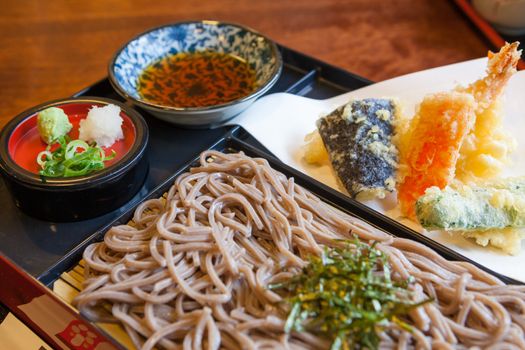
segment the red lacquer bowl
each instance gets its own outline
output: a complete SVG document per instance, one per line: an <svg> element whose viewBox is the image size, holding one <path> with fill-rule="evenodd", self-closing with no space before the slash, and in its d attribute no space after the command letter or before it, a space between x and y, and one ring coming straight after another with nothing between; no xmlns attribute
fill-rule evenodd
<svg viewBox="0 0 525 350"><path fill-rule="evenodd" d="M132 198L142 185L147 174L148 166L145 151L148 140L148 131L147 124L137 111L117 101L103 98L70 98L40 105L22 113L7 124L0 136L0 170L13 197L17 206L30 215L52 221L64 221L79 220L103 214L120 207ZM41 140L37 127L37 113L49 107L57 107L63 109L73 126L69 135L71 139L77 139L79 122L86 117L92 106L103 106L108 104L120 105L124 138L104 149L107 155L116 152L115 158L105 162L105 168L84 176L56 178L43 177L39 175L40 168L36 161L37 154L46 149L47 145Z"/></svg>
<svg viewBox="0 0 525 350"><path fill-rule="evenodd" d="M22 168L37 175L41 167L36 162L37 155L46 149L47 145L41 138L37 128L37 113L29 116L16 126L8 141L8 147L9 155L14 162ZM136 132L135 127L131 119L124 112L120 112L124 122L122 126L124 138L115 142L111 147L103 148L108 157L114 149L116 156L104 164L106 168L110 167L118 163L128 152L134 144L136 137ZM63 110L68 117L73 127L68 135L71 140L78 139L79 131L79 124L82 119L85 119L90 109L94 106L102 106L105 104L97 103L76 103L57 106Z"/></svg>

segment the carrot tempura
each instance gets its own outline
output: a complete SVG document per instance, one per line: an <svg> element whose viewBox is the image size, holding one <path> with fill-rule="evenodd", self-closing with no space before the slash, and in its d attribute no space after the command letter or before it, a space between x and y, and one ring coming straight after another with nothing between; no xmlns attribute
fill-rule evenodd
<svg viewBox="0 0 525 350"><path fill-rule="evenodd" d="M400 153L400 173L401 177L398 183L398 197L403 214L411 218L415 218L414 203L431 186L442 188L449 184L454 177L456 163L459 156L459 150L465 137L471 129L475 120L475 109L476 105L473 96L467 93L453 92L444 92L426 96L422 102L416 115L413 119L404 142L410 146Z"/></svg>

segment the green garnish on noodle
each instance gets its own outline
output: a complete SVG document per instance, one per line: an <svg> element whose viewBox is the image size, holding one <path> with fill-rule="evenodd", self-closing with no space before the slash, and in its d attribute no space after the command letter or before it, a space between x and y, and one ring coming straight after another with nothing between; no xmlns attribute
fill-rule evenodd
<svg viewBox="0 0 525 350"><path fill-rule="evenodd" d="M106 156L104 150L94 144L89 144L81 140L76 140L72 141L66 136L62 136L57 139L58 146L54 151L50 151L52 145L47 146L46 150L38 154L37 158L37 162L43 169L38 173L44 177L69 177L86 175L104 168L104 162L113 159L117 153L113 150L111 156Z"/></svg>
<svg viewBox="0 0 525 350"><path fill-rule="evenodd" d="M430 299L414 303L412 293L408 288L412 280L399 282L392 280L387 256L374 246L361 243L356 237L355 241L347 242L344 248L326 248L321 257L315 256L311 257L308 265L296 276L282 283L271 285L270 288L283 290L290 296L286 299L290 306L290 311L285 326L285 331L308 331L319 333L332 340L331 349L378 348L380 340L379 333L387 323L393 322L409 332L412 328L400 318L412 309L431 301Z"/></svg>

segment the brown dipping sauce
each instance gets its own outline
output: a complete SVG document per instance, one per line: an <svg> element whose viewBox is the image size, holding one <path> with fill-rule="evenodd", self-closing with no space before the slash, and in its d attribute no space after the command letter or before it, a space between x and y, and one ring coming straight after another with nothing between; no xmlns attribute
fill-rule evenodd
<svg viewBox="0 0 525 350"><path fill-rule="evenodd" d="M222 104L232 101L249 94L257 88L255 71L243 60L232 55L221 53L205 51L206 52L180 53L167 56L149 65L140 75L138 81L138 94L146 101L161 105L176 107L202 107Z"/></svg>

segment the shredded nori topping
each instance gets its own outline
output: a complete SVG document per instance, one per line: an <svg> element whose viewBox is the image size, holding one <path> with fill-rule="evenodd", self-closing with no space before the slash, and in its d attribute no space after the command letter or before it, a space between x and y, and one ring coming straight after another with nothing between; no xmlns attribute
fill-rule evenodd
<svg viewBox="0 0 525 350"><path fill-rule="evenodd" d="M285 325L285 331L308 331L321 334L332 341L331 349L351 349L358 348L377 349L380 341L379 332L391 321L400 327L410 332L413 328L402 319L409 311L433 300L414 301L410 286L414 279L399 281L392 279L391 268L386 255L373 244L369 245L361 242L356 237L353 241L345 242L344 248L325 248L321 256L312 256L308 264L301 273L282 283L271 285L270 289L283 291L288 294L287 302L290 308L289 316Z"/></svg>

